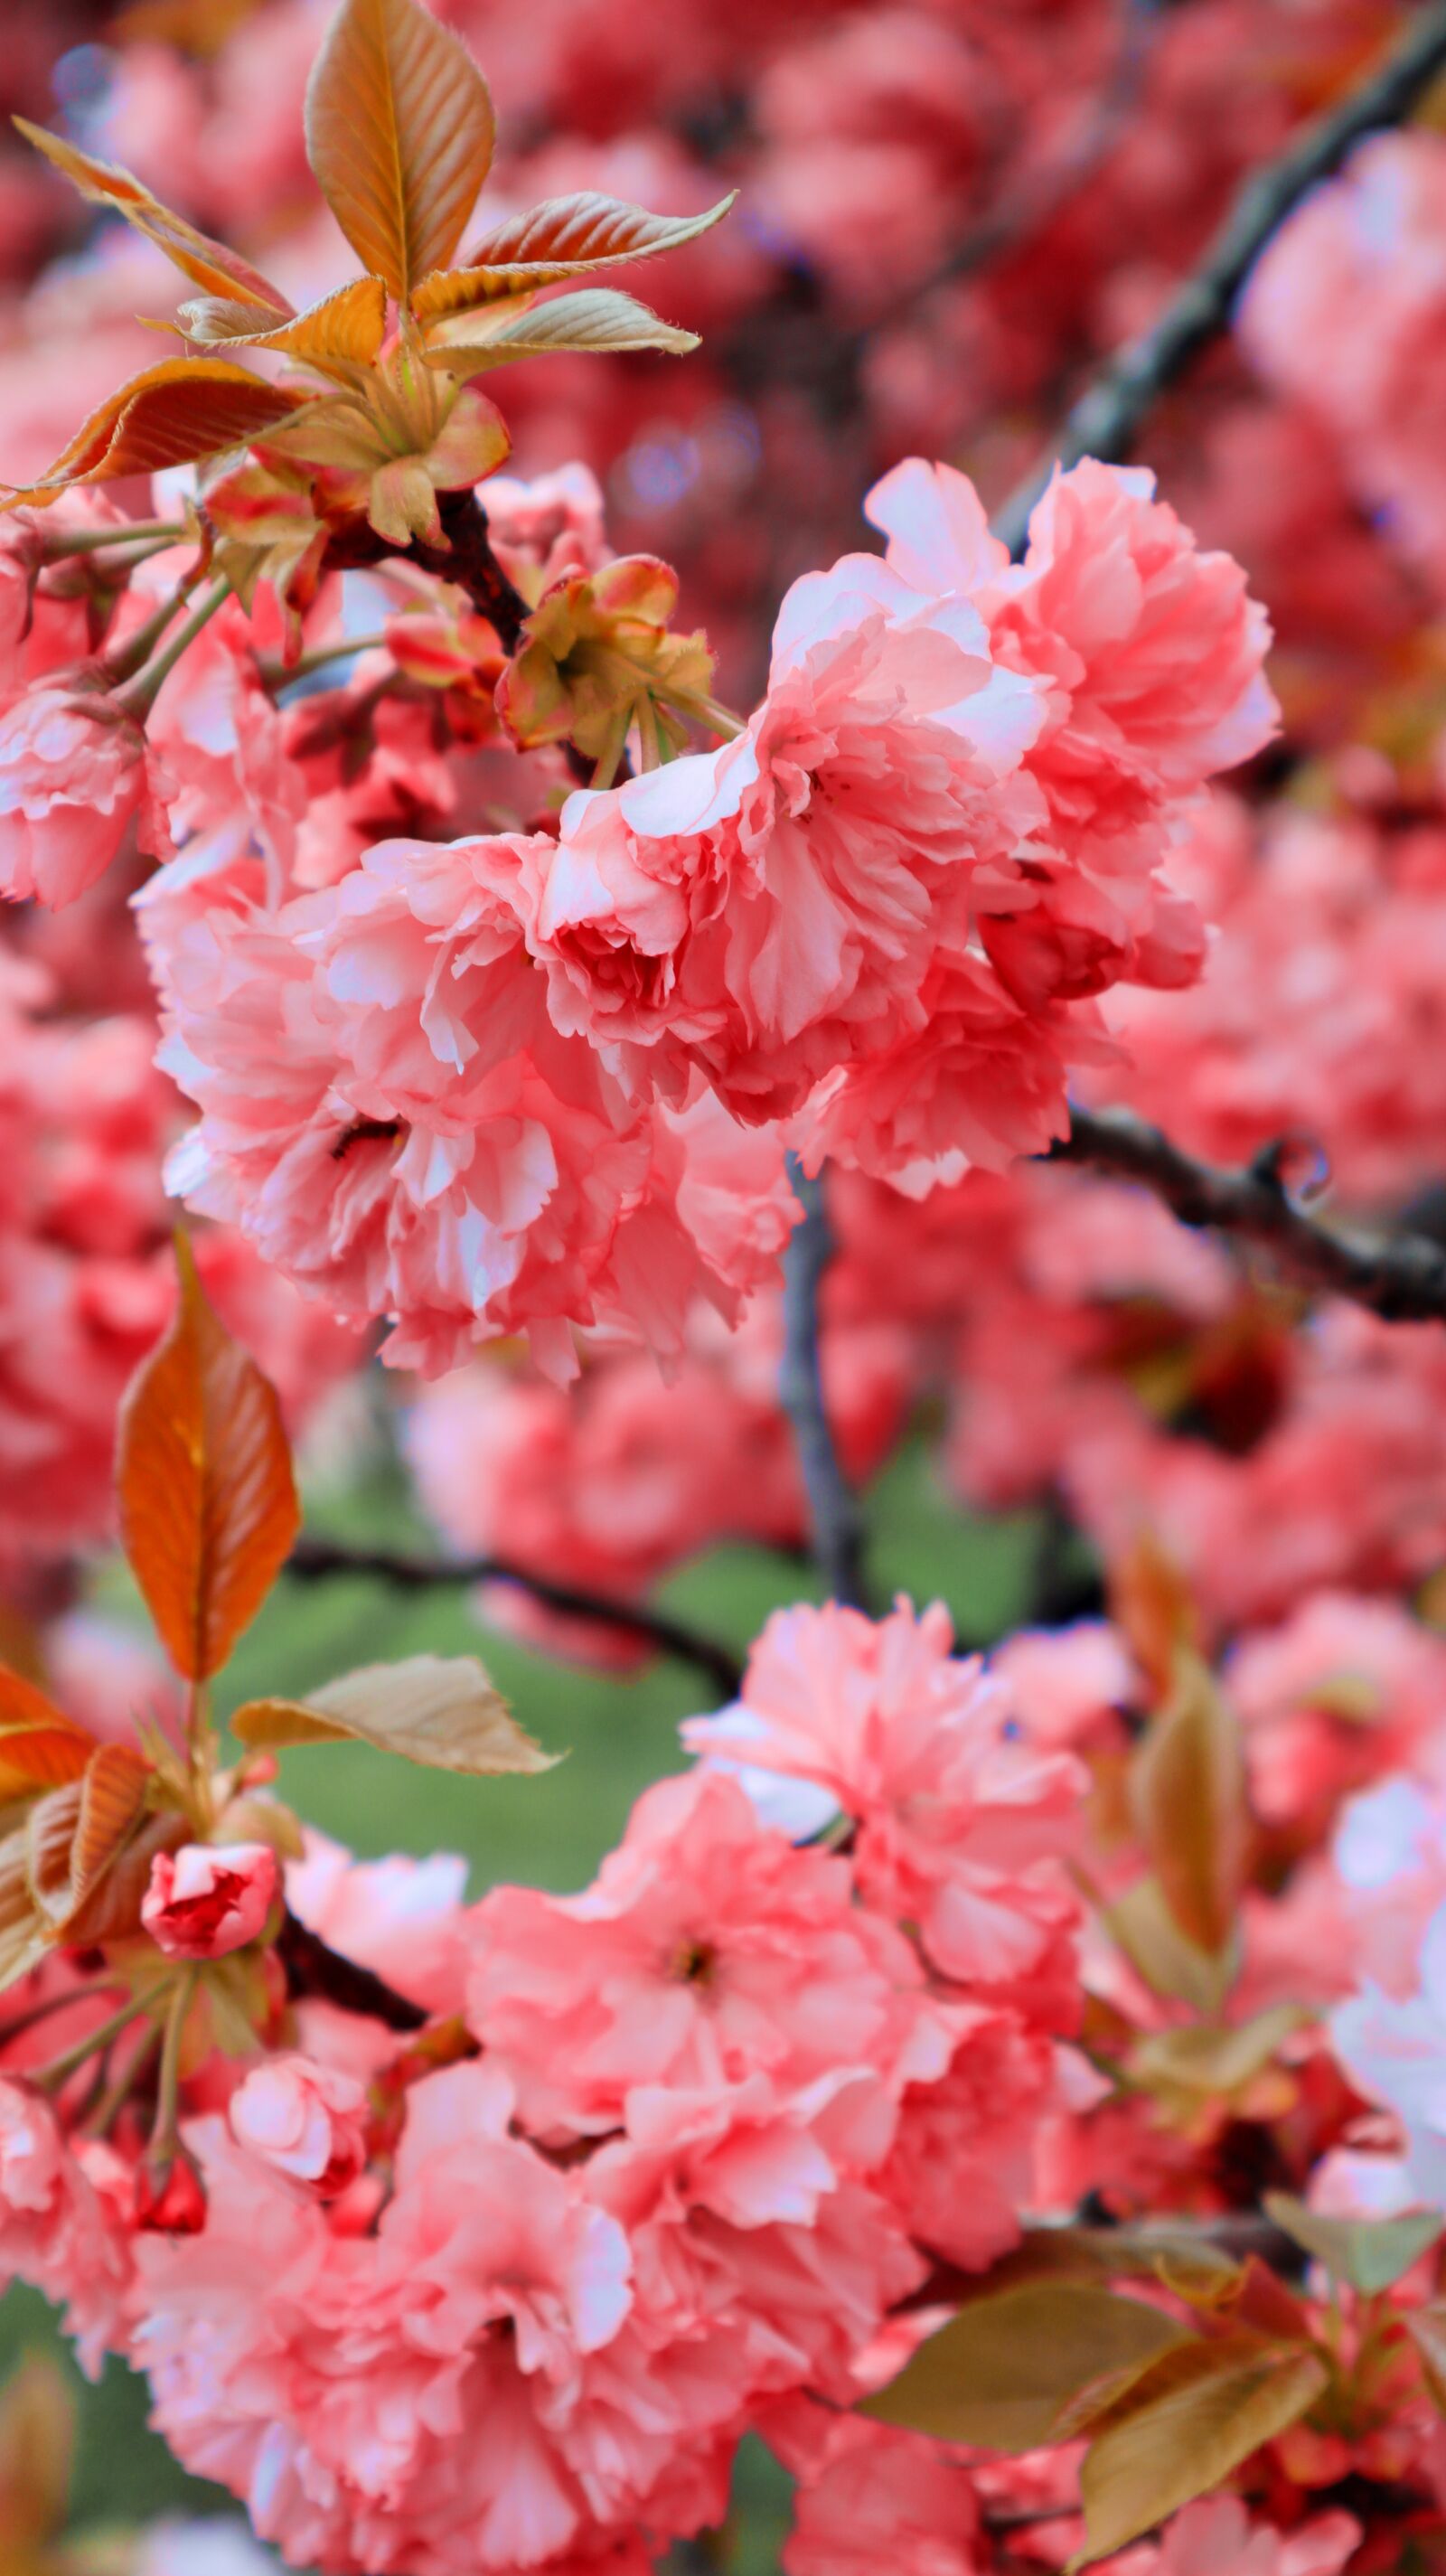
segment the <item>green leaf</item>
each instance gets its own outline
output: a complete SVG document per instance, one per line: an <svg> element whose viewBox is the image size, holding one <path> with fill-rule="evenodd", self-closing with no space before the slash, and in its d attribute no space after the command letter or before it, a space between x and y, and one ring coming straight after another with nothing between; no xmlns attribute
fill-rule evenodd
<svg viewBox="0 0 1446 2576"><path fill-rule="evenodd" d="M1057 2280L1031 2283L971 2302L915 2353L895 2381L867 2401L861 2411L883 2421L940 2437L1007 2452L1025 2452L1050 2439L1062 2412L1099 2384L1102 2398L1143 2366L1187 2340L1187 2330L1156 2309L1088 2282Z"/></svg>
<svg viewBox="0 0 1446 2576"><path fill-rule="evenodd" d="M1277 2192L1265 2194L1263 2206L1273 2222L1340 2280L1368 2297L1393 2286L1440 2236L1446 2223L1439 2212L1420 2209L1381 2219L1334 2218L1315 2212L1293 2195Z"/></svg>
<svg viewBox="0 0 1446 2576"><path fill-rule="evenodd" d="M1216 2488L1263 2443L1276 2437L1307 2412L1328 2384L1328 2369L1318 2353L1305 2347L1271 2346L1243 2336L1181 2343L1145 2368L1120 2398L1087 2450L1080 2472L1087 2540L1075 2566L1119 2550L1193 2499Z"/></svg>

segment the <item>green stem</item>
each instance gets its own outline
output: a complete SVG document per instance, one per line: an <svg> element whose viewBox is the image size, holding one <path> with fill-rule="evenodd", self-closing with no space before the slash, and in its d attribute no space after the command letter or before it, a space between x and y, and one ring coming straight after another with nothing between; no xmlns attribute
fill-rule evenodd
<svg viewBox="0 0 1446 2576"><path fill-rule="evenodd" d="M262 680L269 689L278 689L327 666L331 662L356 656L366 651L386 648L389 640L384 632L340 640L334 644L317 647L299 656L293 664L287 666L269 659L259 664Z"/></svg>
<svg viewBox="0 0 1446 2576"><path fill-rule="evenodd" d="M103 529L45 532L45 562L52 563L74 556L101 552L111 547L128 546L146 541L161 545L180 541L186 534L183 523L152 520Z"/></svg>
<svg viewBox="0 0 1446 2576"><path fill-rule="evenodd" d="M153 2029L124 2066L120 2068L88 2117L86 2125L87 2134L99 2138L107 2137L124 2105L145 2075L161 2044L161 2034Z"/></svg>
<svg viewBox="0 0 1446 2576"><path fill-rule="evenodd" d="M185 2025L197 1988L199 1969L194 1965L186 1969L178 1979L172 1995L164 2031L158 2076L156 2117L151 2140L151 2154L173 2154L179 2142L179 2107L180 2061Z"/></svg>
<svg viewBox="0 0 1446 2576"><path fill-rule="evenodd" d="M29 2071L31 2080L41 2089L48 2092L58 2090L70 2076L94 2054L107 2046L147 2009L146 2005L132 1998L115 2014L65 2051L38 2068Z"/></svg>
<svg viewBox="0 0 1446 2576"><path fill-rule="evenodd" d="M114 700L125 712L143 722L165 679L207 623L231 594L230 582L223 580L218 582L165 645L114 694Z"/></svg>

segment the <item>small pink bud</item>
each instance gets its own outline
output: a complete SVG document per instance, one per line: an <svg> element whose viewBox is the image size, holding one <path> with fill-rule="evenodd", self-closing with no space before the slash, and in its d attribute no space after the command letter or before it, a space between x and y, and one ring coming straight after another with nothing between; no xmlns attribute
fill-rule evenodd
<svg viewBox="0 0 1446 2576"><path fill-rule="evenodd" d="M310 2185L320 2197L330 2199L347 2190L365 2166L368 2105L365 2089L354 2077L295 2054L267 2059L248 2075L233 2095L229 2107L230 2128L238 2144L272 2167Z"/></svg>
<svg viewBox="0 0 1446 2576"><path fill-rule="evenodd" d="M208 2206L200 2174L186 2149L176 2149L168 2158L145 2158L136 2170L134 2220L137 2230L175 2234L197 2234L204 2228Z"/></svg>
<svg viewBox="0 0 1446 2576"><path fill-rule="evenodd" d="M242 1947L260 1934L281 1886L276 1853L260 1842L217 1846L189 1844L174 1854L157 1855L141 1910L142 1923L160 1948L172 1957L213 1959Z"/></svg>

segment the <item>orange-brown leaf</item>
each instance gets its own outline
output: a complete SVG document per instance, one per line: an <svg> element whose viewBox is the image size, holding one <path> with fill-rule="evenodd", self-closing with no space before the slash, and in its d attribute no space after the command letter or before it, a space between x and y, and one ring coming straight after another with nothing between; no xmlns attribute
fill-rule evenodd
<svg viewBox="0 0 1446 2576"><path fill-rule="evenodd" d="M188 301L179 308L178 322L186 337L205 346L260 346L277 349L318 367L369 365L379 352L385 331L386 289L381 279L370 276L355 280L289 320L268 328L253 306L233 298L205 297Z"/></svg>
<svg viewBox="0 0 1446 2576"><path fill-rule="evenodd" d="M72 1903L77 1908L83 1904L126 1843L145 1809L151 1777L151 1767L132 1746L114 1741L96 1748L81 1784L80 1809L72 1847L70 1870Z"/></svg>
<svg viewBox="0 0 1446 2576"><path fill-rule="evenodd" d="M99 160L18 115L13 121L21 132L89 201L109 207L162 249L180 270L208 293L240 300L250 308L285 318L292 310L287 298L230 248L199 231L184 218L162 204L129 172Z"/></svg>
<svg viewBox="0 0 1446 2576"><path fill-rule="evenodd" d="M1134 1819L1171 1914L1180 1931L1208 1957L1223 1952L1232 1935L1245 1866L1249 1829L1243 1746L1238 1718L1204 1661L1184 1648L1177 1650L1172 1695L1152 1721L1132 1758L1130 1792Z"/></svg>
<svg viewBox="0 0 1446 2576"><path fill-rule="evenodd" d="M5 1666L0 1664L0 1804L36 1791L81 1778L95 1749L95 1739L55 1707L42 1690Z"/></svg>
<svg viewBox="0 0 1446 2576"><path fill-rule="evenodd" d="M546 201L497 225L471 250L465 267L424 277L412 303L419 320L435 320L505 296L539 289L605 267L653 257L683 246L717 224L735 203L736 190L702 214L686 217L665 217L589 190Z"/></svg>
<svg viewBox="0 0 1446 2576"><path fill-rule="evenodd" d="M176 1670L200 1681L223 1666L237 1637L260 1607L292 1545L299 1519L289 1448L275 1392L261 1372L230 1338L204 1297L187 1244L177 1245L181 1292L175 1319L161 1344L133 1381L122 1408L116 1469L123 1545Z"/></svg>
<svg viewBox="0 0 1446 2576"><path fill-rule="evenodd" d="M456 249L491 160L495 123L486 83L461 41L415 0L343 0L313 67L306 98L307 156L327 202L364 268L404 300L420 277L447 264Z"/></svg>
<svg viewBox="0 0 1446 2576"><path fill-rule="evenodd" d="M30 1897L47 1927L52 1931L64 1923L71 1910L70 1856L81 1812L82 1783L72 1782L45 1793L31 1809L25 1825L26 1876Z"/></svg>
<svg viewBox="0 0 1446 2576"><path fill-rule="evenodd" d="M299 408L303 398L269 383L227 360L182 358L165 361L123 384L83 424L46 474L24 489L12 490L9 499L42 507L68 486L164 469L246 443Z"/></svg>

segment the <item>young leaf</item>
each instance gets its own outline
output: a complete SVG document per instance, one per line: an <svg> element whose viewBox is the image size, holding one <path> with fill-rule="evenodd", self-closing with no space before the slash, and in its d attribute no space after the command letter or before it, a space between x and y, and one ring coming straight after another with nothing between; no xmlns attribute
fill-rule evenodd
<svg viewBox="0 0 1446 2576"><path fill-rule="evenodd" d="M1209 2019L1221 2011L1237 1966L1234 1943L1212 1958L1188 1938L1176 1923L1157 1877L1147 1874L1109 1902L1099 1901L1101 1922L1154 1993L1187 2003L1197 2015Z"/></svg>
<svg viewBox="0 0 1446 2576"><path fill-rule="evenodd" d="M1185 2025L1145 2035L1130 2054L1129 2073L1137 2083L1202 2095L1229 2098L1261 2073L1306 2016L1302 2007L1284 2003L1268 2006L1245 2022L1218 2026Z"/></svg>
<svg viewBox="0 0 1446 2576"><path fill-rule="evenodd" d="M205 297L188 301L179 308L178 323L187 339L206 346L260 346L277 349L317 367L369 365L380 350L385 331L386 291L381 279L370 276L356 279L294 317L271 326L252 306L233 298Z"/></svg>
<svg viewBox="0 0 1446 2576"><path fill-rule="evenodd" d="M245 1704L231 1719L232 1731L244 1745L269 1748L353 1738L401 1755L424 1766L478 1775L539 1772L552 1767L557 1757L546 1755L518 1726L476 1657L443 1658L422 1653L394 1664L366 1666L315 1692L306 1703L266 1700Z"/></svg>
<svg viewBox="0 0 1446 2576"><path fill-rule="evenodd" d="M1194 2498L1215 2488L1263 2443L1279 2435L1306 2412L1329 2382L1325 2364L1314 2350L1264 2345L1242 2336L1192 2341L1162 2353L1126 2390L1091 2443L1080 2470L1087 2543L1077 2564L1114 2553Z"/></svg>
<svg viewBox="0 0 1446 2576"><path fill-rule="evenodd" d="M1238 1719L1203 1661L1183 1648L1177 1653L1172 1694L1138 1747L1132 1765L1131 1798L1135 1819L1171 1913L1180 1930L1206 1955L1219 1955L1231 1941L1245 1860L1248 1825L1244 1763Z"/></svg>
<svg viewBox="0 0 1446 2576"><path fill-rule="evenodd" d="M82 1777L95 1749L95 1739L63 1714L35 1684L0 1664L0 1804Z"/></svg>
<svg viewBox="0 0 1446 2576"><path fill-rule="evenodd" d="M28 1866L28 1836L23 1825L0 1841L0 1993L31 1971L45 1953L47 1946L46 1926L38 1914L31 1891Z"/></svg>
<svg viewBox="0 0 1446 2576"><path fill-rule="evenodd" d="M1049 2440L1061 2412L1097 2383L1113 2384L1185 2341L1188 2331L1152 2307L1083 2281L1036 2282L972 2302L916 2351L900 2375L860 2410L880 2420L932 2435L1008 2452L1025 2452Z"/></svg>
<svg viewBox="0 0 1446 2576"><path fill-rule="evenodd" d="M177 1247L180 1293L175 1319L164 1339L133 1381L121 1408L116 1483L123 1545L176 1671L199 1682L218 1670L269 1591L295 1537L299 1516L289 1450L275 1392L257 1367L228 1336L204 1297L185 1238Z"/></svg>
<svg viewBox="0 0 1446 2576"><path fill-rule="evenodd" d="M1433 2302L1402 2315L1400 2321L1417 2347L1427 2390L1439 2412L1446 2415L1446 2304Z"/></svg>
<svg viewBox="0 0 1446 2576"><path fill-rule="evenodd" d="M305 117L308 159L332 212L363 266L405 302L414 284L433 269L444 268L456 249L491 161L495 123L486 83L462 43L415 0L344 0L317 57L307 89Z"/></svg>
<svg viewBox="0 0 1446 2576"><path fill-rule="evenodd" d="M532 306L521 299L459 316L435 326L426 350L428 364L466 375L534 356L573 351L598 353L649 350L682 355L699 346L698 335L668 324L631 296L612 289L588 288Z"/></svg>
<svg viewBox="0 0 1446 2576"><path fill-rule="evenodd" d="M679 248L713 227L729 212L737 197L735 190L704 213L689 217L666 217L592 191L545 201L499 224L474 247L464 267L425 276L413 297L413 310L421 322L441 319L520 292L536 291L607 266L629 263Z"/></svg>
<svg viewBox="0 0 1446 2576"><path fill-rule="evenodd" d="M81 1811L82 1785L74 1781L47 1793L30 1809L24 1830L26 1880L31 1901L47 1934L58 1932L70 1914L72 1902L70 1859Z"/></svg>
<svg viewBox="0 0 1446 2576"><path fill-rule="evenodd" d="M7 507L19 502L44 507L61 489L192 461L243 444L299 409L305 398L271 384L227 360L170 358L123 384L85 421L48 471L32 485L9 492Z"/></svg>
<svg viewBox="0 0 1446 2576"><path fill-rule="evenodd" d="M1368 2297L1393 2286L1441 2235L1446 2224L1439 2212L1420 2209L1381 2219L1334 2218L1315 2211L1291 2194L1272 2192L1264 2195L1264 2209L1273 2222L1339 2279Z"/></svg>
<svg viewBox="0 0 1446 2576"><path fill-rule="evenodd" d="M96 1748L81 1785L79 1813L70 1856L71 1903L77 1909L85 1902L125 1845L145 1809L151 1778L151 1767L130 1745L115 1741Z"/></svg>
<svg viewBox="0 0 1446 2576"><path fill-rule="evenodd" d="M198 231L182 217L164 206L129 172L96 159L18 115L13 121L19 130L88 200L111 209L160 247L180 270L208 294L237 300L256 313L269 313L279 320L292 313L288 299L227 246Z"/></svg>

